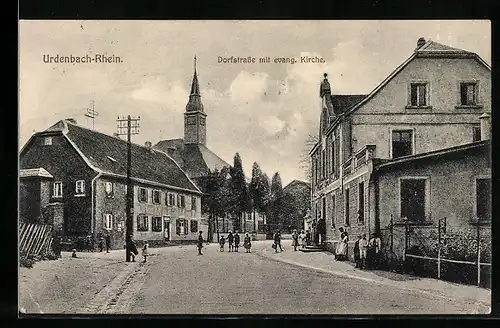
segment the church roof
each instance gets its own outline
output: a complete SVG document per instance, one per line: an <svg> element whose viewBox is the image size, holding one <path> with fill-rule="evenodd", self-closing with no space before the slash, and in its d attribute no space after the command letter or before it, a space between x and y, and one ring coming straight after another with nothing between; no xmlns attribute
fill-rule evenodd
<svg viewBox="0 0 500 328"><path fill-rule="evenodd" d="M154 145L153 148L160 150L168 154L178 162L190 178L196 178L207 175L209 171L213 171L216 169L220 171L224 166L228 167L232 166L222 159L203 144L184 144L183 139L171 139L169 140L163 140Z"/></svg>

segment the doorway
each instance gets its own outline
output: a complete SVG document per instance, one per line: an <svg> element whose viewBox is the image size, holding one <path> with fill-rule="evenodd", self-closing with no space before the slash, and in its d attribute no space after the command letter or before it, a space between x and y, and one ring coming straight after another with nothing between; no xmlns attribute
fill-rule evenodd
<svg viewBox="0 0 500 328"><path fill-rule="evenodd" d="M165 241L170 241L170 218L168 217L164 217L164 237Z"/></svg>

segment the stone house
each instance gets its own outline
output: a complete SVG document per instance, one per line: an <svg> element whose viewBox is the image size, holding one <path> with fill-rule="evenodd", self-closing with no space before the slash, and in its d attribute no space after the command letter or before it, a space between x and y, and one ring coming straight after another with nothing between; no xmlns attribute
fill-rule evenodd
<svg viewBox="0 0 500 328"><path fill-rule="evenodd" d="M73 118L58 122L46 130L33 135L20 152L20 215L31 220L40 220L53 224L56 230L64 237L74 238L90 235L97 238L109 233L112 238L112 248L123 248L125 239L126 201L127 141L79 126ZM143 146L132 143L133 223L133 236L139 242L147 240L152 245L173 242L185 242L196 241L198 230L207 230L201 224L201 197L202 193L171 157L161 151L153 149L150 144Z"/></svg>
<svg viewBox="0 0 500 328"><path fill-rule="evenodd" d="M467 144L480 140L480 114L491 112L491 68L475 53L453 48L433 41L420 38L412 54L372 91L366 95L336 95L332 93L326 74L320 86L321 107L319 141L310 152L313 176L311 185L312 191L312 217L314 222L324 217L326 224L326 236L328 247L333 248L340 235L338 229L345 226L349 232L351 253L355 235L376 232L380 229L382 215L376 214L385 204L376 198L377 186L372 175L376 166L383 161L399 159Z"/></svg>

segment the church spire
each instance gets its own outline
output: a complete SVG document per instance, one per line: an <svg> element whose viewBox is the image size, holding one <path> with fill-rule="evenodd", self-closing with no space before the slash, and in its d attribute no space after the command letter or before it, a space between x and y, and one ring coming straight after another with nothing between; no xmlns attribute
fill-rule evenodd
<svg viewBox="0 0 500 328"><path fill-rule="evenodd" d="M199 111L203 112L204 109L201 100L200 90L197 75L197 71L196 62L197 60L195 55L194 60L194 73L192 83L191 90L188 103L186 106L186 110L187 112L194 111Z"/></svg>

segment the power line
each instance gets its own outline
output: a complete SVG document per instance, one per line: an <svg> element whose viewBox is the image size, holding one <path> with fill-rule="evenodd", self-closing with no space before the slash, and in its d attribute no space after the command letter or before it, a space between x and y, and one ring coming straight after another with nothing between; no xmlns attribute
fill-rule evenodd
<svg viewBox="0 0 500 328"><path fill-rule="evenodd" d="M130 262L131 254L131 249L130 247L131 243L131 239L133 232L133 193L131 179L131 135L135 134L139 134L139 127L140 116L136 118L132 118L129 114L127 117L117 118L117 135L127 135L127 179L126 183L127 187L126 194L126 262Z"/></svg>
<svg viewBox="0 0 500 328"><path fill-rule="evenodd" d="M96 109L94 108L95 104L94 100L92 100L92 108L86 108L86 111L85 116L90 118L92 119L93 129L95 129L95 117L96 117L100 114L94 110Z"/></svg>

